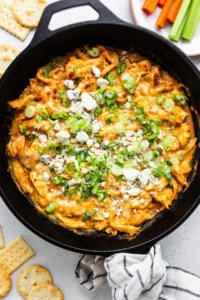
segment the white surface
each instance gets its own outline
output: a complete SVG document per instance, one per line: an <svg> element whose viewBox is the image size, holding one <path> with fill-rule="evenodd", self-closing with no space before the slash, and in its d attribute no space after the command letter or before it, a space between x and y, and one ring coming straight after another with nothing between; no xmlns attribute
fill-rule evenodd
<svg viewBox="0 0 200 300"><path fill-rule="evenodd" d="M161 7L157 7L153 14L148 16L141 8L143 4L146 1L142 0L129 0L132 1L132 4L136 20L139 25L145 27L158 33L162 35L169 40L168 36L170 32L172 25L171 23L167 22L163 29L159 29L155 24L158 18L161 11ZM185 39L180 39L178 43L174 42L174 43L182 49L187 55L192 56L199 55L200 53L200 23L199 21L194 37L192 41L189 41Z"/></svg>
<svg viewBox="0 0 200 300"><path fill-rule="evenodd" d="M0 198L0 223L2 227L6 245L19 235L22 235L36 253L36 256L27 262L26 265L33 264L40 264L48 268L51 272L53 276L55 285L61 288L66 299L81 300L111 300L111 292L107 285L99 290L99 291L91 293L79 285L79 281L75 278L74 271L75 268L80 255L59 248L44 241L24 227L12 214L5 205L3 201ZM187 269L200 275L200 257L199 253L200 243L199 233L200 229L200 206L187 221L178 229L161 242L162 246L163 257L171 264ZM128 0L101 0L106 5L117 15L121 18L131 23L132 23ZM8 33L0 29L0 43L9 43L15 45L20 49L24 49L30 41L33 33L30 33L26 41L22 42ZM13 285L10 293L3 299L8 300L19 300L23 298L18 293L16 289L16 279L20 270L17 270L12 276ZM200 57L193 60L200 69ZM69 18L67 19L73 21L73 12ZM192 256L194 260L190 260ZM88 13L88 20L90 15Z"/></svg>

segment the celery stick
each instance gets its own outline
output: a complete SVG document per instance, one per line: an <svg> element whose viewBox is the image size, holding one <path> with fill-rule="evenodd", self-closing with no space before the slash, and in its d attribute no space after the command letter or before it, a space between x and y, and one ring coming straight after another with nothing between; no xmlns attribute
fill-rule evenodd
<svg viewBox="0 0 200 300"><path fill-rule="evenodd" d="M175 37L173 38L169 38L172 40L176 42L178 42L180 40L181 36L185 23L188 16L189 11L187 11L185 16L181 24L180 28L177 33Z"/></svg>
<svg viewBox="0 0 200 300"><path fill-rule="evenodd" d="M181 35L180 33L182 24L183 22L189 7L191 0L183 0L183 1L178 14L170 32L169 37L172 40L178 41L178 37L180 38L179 34L180 35Z"/></svg>
<svg viewBox="0 0 200 300"><path fill-rule="evenodd" d="M182 37L189 40L192 40L194 36L198 23L200 19L200 0L193 0L191 5L187 19L182 33Z"/></svg>

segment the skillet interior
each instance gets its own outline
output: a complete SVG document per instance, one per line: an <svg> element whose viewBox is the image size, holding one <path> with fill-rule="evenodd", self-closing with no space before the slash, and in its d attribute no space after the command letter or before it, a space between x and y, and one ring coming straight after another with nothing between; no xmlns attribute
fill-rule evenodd
<svg viewBox="0 0 200 300"><path fill-rule="evenodd" d="M30 77L34 76L38 68L48 62L53 57L64 54L67 51L81 46L86 43L93 45L97 43L127 49L132 46L136 46L135 50L160 64L163 68L174 72L180 79L191 91L191 97L190 104L198 111L200 107L200 76L197 70L186 56L170 43L155 34L136 26L132 26L121 21L114 16L112 20L101 23L101 19L97 22L87 22L73 26L69 26L58 30L48 37L39 42L34 41L13 63L3 77L0 83L0 95L1 99L0 106L0 145L1 149L0 156L0 189L2 197L5 202L15 215L30 229L43 238L61 247L75 251L91 253L100 253L106 255L119 251L140 252L145 252L150 245L173 230L192 212L199 202L200 188L199 184L200 180L200 168L197 164L197 170L193 180L186 192L180 194L170 210L159 213L159 216L152 222L151 227L147 226L136 238L131 241L114 237L109 237L103 234L78 235L71 231L51 221L34 207L31 201L27 201L27 198L20 193L10 175L7 171L8 166L6 154L6 146L8 139L9 126L11 118L7 108L7 102L18 97L27 84ZM199 142L199 129L198 120L195 112L193 112L193 118L195 125L195 132ZM199 147L196 148L195 155L195 161L199 161ZM102 5L102 12L107 10ZM83 0L76 2L88 2ZM95 1L90 0L91 4ZM114 18L115 24L112 24Z"/></svg>

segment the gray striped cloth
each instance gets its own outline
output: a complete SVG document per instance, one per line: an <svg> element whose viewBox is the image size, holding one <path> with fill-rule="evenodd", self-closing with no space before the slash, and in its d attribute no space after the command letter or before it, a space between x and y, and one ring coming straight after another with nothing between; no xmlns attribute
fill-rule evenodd
<svg viewBox="0 0 200 300"><path fill-rule="evenodd" d="M79 261L75 271L76 277L80 279L80 284L93 292L107 282L112 291L112 299L116 300L194 300L200 298L200 277L192 273L177 267L169 266L162 258L160 245L155 245L150 250L148 254L144 255L121 253L113 255L107 258L101 256L83 255Z"/></svg>

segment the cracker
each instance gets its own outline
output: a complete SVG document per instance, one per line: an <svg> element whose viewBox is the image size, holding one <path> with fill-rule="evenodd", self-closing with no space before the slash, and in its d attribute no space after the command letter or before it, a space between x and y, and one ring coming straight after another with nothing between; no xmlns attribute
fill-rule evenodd
<svg viewBox="0 0 200 300"><path fill-rule="evenodd" d="M1 224L0 227L0 248L4 248L5 247L3 235L1 227Z"/></svg>
<svg viewBox="0 0 200 300"><path fill-rule="evenodd" d="M5 43L4 45L0 45L0 78L2 73L3 74L10 64L16 57L20 52L17 48L11 45L7 45Z"/></svg>
<svg viewBox="0 0 200 300"><path fill-rule="evenodd" d="M12 8L13 14L16 20L21 24L27 27L35 27L37 26L39 22L44 9L47 5L48 3L45 1L47 0L14 0L13 3Z"/></svg>
<svg viewBox="0 0 200 300"><path fill-rule="evenodd" d="M17 280L17 288L20 294L25 298L27 298L29 293L31 289L39 284L44 284L44 283L48 284L52 284L53 282L52 276L51 275L49 271L45 268L41 266L37 265L32 265L25 267L19 274Z"/></svg>
<svg viewBox="0 0 200 300"><path fill-rule="evenodd" d="M40 284L35 287L32 288L28 296L27 300L36 300L40 299L53 300L64 300L64 297L61 291L61 290L54 286L50 284Z"/></svg>
<svg viewBox="0 0 200 300"><path fill-rule="evenodd" d="M20 235L0 252L0 266L4 267L7 271L10 275L11 274L35 254L32 250L23 239Z"/></svg>
<svg viewBox="0 0 200 300"><path fill-rule="evenodd" d="M0 298L1 298L7 295L11 287L12 283L10 276L7 271L3 268L0 267Z"/></svg>
<svg viewBox="0 0 200 300"><path fill-rule="evenodd" d="M30 29L23 26L21 24L17 22L13 15L12 10L12 5L5 1L4 0L0 0L0 27L4 29L17 37L22 40L24 40L28 34L30 30Z"/></svg>

